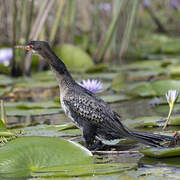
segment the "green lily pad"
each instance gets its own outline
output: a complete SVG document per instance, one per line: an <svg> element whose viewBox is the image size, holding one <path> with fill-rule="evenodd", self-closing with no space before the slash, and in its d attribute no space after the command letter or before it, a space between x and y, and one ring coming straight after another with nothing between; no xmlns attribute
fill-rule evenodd
<svg viewBox="0 0 180 180"><path fill-rule="evenodd" d="M140 70L145 69L154 69L156 67L160 67L162 63L162 61L158 60L143 60L145 61L140 61L126 65L125 64L123 68L131 70L134 70L132 69L137 70L138 68L138 70L142 69Z"/></svg>
<svg viewBox="0 0 180 180"><path fill-rule="evenodd" d="M146 156L152 157L155 158L160 158L175 157L180 156L180 147L176 147L174 148L150 148L143 150L141 150L141 154L142 153Z"/></svg>
<svg viewBox="0 0 180 180"><path fill-rule="evenodd" d="M179 126L180 124L180 117L176 116L178 117L173 117L175 118L171 117L169 124L169 125L173 125L176 126L174 125Z"/></svg>
<svg viewBox="0 0 180 180"><path fill-rule="evenodd" d="M10 92L12 89L12 87L10 86L6 86L8 87L0 87L0 96L3 96Z"/></svg>
<svg viewBox="0 0 180 180"><path fill-rule="evenodd" d="M40 176L41 177L63 177L61 176L68 177L72 177L76 176L80 177L84 177L88 175L90 176L101 175L107 175L107 174L111 175L115 173L119 173L130 170L136 168L136 164L134 163L129 164L127 163L110 163L106 164L98 164L90 165L92 164L82 165L75 165L59 167L49 168L43 168L37 171L33 171L32 175L36 177Z"/></svg>
<svg viewBox="0 0 180 180"><path fill-rule="evenodd" d="M54 87L58 87L58 83L54 80L56 79L50 80L45 80L39 81L36 79L29 78L25 78L21 79L21 78L17 80L16 83L16 88L27 88L25 89L30 88L47 88Z"/></svg>
<svg viewBox="0 0 180 180"><path fill-rule="evenodd" d="M23 128L23 133L28 136L41 136L58 137L62 137L77 136L82 134L81 130L77 128L74 124L70 123L65 123L67 124L55 125L45 125L45 124L34 126L27 127Z"/></svg>
<svg viewBox="0 0 180 180"><path fill-rule="evenodd" d="M5 86L11 85L13 82L12 78L8 77L10 76L2 75L1 73L0 78L0 86L4 87Z"/></svg>
<svg viewBox="0 0 180 180"><path fill-rule="evenodd" d="M180 40L178 39L174 40L172 40L167 43L163 44L161 48L161 51L166 54L178 54L180 51L179 42Z"/></svg>
<svg viewBox="0 0 180 180"><path fill-rule="evenodd" d="M138 168L138 170L134 171L136 170L127 171L127 172L122 174L122 177L127 177L124 175L128 174L130 178L128 180L135 180L130 177L134 178L134 177L138 179L147 180L165 180L163 179L172 180L178 180L180 176L180 173L178 169L173 167L167 167L163 165L161 166L153 167L149 166L151 167ZM144 178L139 178L142 177Z"/></svg>
<svg viewBox="0 0 180 180"><path fill-rule="evenodd" d="M64 111L60 108L56 108L44 109L40 108L39 110L39 108L35 109L21 109L14 107L7 107L7 115L10 116L24 116L39 115L43 115L52 114L61 113Z"/></svg>
<svg viewBox="0 0 180 180"><path fill-rule="evenodd" d="M159 125L158 121L162 120L162 117L158 116L146 116L144 117L139 117L132 120L126 120L125 123L129 125L130 123L131 125L131 127L137 128L152 127L159 127Z"/></svg>
<svg viewBox="0 0 180 180"><path fill-rule="evenodd" d="M53 108L59 108L60 106L60 104L53 101L49 101L33 102L29 102L23 101L25 102L21 101L23 102L18 101L20 102L8 102L6 103L6 107L16 107L18 109L25 109L23 110L30 109L39 109L50 108L48 109Z"/></svg>
<svg viewBox="0 0 180 180"><path fill-rule="evenodd" d="M97 64L99 65L94 65L94 66L87 69L86 72L87 73L93 73L102 72L108 68L109 67L105 64Z"/></svg>
<svg viewBox="0 0 180 180"><path fill-rule="evenodd" d="M174 89L179 91L180 87L180 81L176 80L158 80L153 82L152 81L152 86L153 90L157 93L155 94L159 96L165 95L168 91L170 89Z"/></svg>
<svg viewBox="0 0 180 180"><path fill-rule="evenodd" d="M124 89L125 87L126 89L126 84L125 83L127 79L127 73L123 74L119 74L114 78L113 79L111 86L112 89L116 91L120 91Z"/></svg>
<svg viewBox="0 0 180 180"><path fill-rule="evenodd" d="M129 72L128 75L128 79L132 81L133 80L147 80L153 76L157 76L160 75L168 73L166 72L168 71L164 68L160 67L152 69L148 70L141 70L133 72Z"/></svg>
<svg viewBox="0 0 180 180"><path fill-rule="evenodd" d="M128 86L127 92L132 95L144 97L148 97L155 96L156 94L156 93L149 82L138 82L140 83L136 83Z"/></svg>
<svg viewBox="0 0 180 180"><path fill-rule="evenodd" d="M173 78L178 78L179 80L180 74L180 65L178 62L177 64L170 66L169 70L170 74Z"/></svg>
<svg viewBox="0 0 180 180"><path fill-rule="evenodd" d="M53 137L20 137L10 142L4 146L0 150L0 171L1 177L27 177L31 175L31 172L37 171L43 168L52 168L56 166L62 167L65 166L87 165L93 163L92 155L91 152L86 149L82 146L76 143L62 139Z"/></svg>
<svg viewBox="0 0 180 180"><path fill-rule="evenodd" d="M105 102L110 103L115 103L128 100L132 97L129 96L124 94L109 94L105 95L101 96L101 97Z"/></svg>
<svg viewBox="0 0 180 180"><path fill-rule="evenodd" d="M72 45L70 44L66 44L59 46L55 47L55 53L56 53L58 57L60 57L65 64L70 67L76 67L81 68L85 67L87 68L92 67L94 63L93 62L90 56L80 48Z"/></svg>
<svg viewBox="0 0 180 180"><path fill-rule="evenodd" d="M94 79L92 78L96 79L111 80L117 76L119 74L117 72L113 72L109 73L102 72L100 73L93 73L83 74L83 78L80 79L82 79L86 78L87 79Z"/></svg>
<svg viewBox="0 0 180 180"><path fill-rule="evenodd" d="M7 102L6 105L6 111L7 115L22 116L34 115L51 114L63 112L64 111L60 108L60 104L53 101L31 102L27 102L23 101L25 102Z"/></svg>

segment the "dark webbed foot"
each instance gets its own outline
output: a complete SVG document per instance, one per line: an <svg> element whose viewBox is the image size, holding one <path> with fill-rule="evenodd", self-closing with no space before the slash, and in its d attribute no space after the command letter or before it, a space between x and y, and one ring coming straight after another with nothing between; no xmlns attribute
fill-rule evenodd
<svg viewBox="0 0 180 180"><path fill-rule="evenodd" d="M96 144L90 145L86 145L87 148L92 151L93 150L98 150L102 149L104 145L102 143L100 140L98 140L94 143Z"/></svg>

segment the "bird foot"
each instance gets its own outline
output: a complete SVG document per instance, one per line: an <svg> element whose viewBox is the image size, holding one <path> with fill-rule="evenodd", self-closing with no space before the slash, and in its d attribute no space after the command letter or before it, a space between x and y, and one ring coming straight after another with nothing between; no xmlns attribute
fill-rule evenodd
<svg viewBox="0 0 180 180"><path fill-rule="evenodd" d="M175 133L173 135L174 138L175 136L176 140L170 142L168 146L169 147L173 147L177 145L177 142L180 137L180 131L175 131Z"/></svg>
<svg viewBox="0 0 180 180"><path fill-rule="evenodd" d="M94 150L98 150L102 149L103 145L104 146L101 141L97 141L95 144L86 146L90 151Z"/></svg>

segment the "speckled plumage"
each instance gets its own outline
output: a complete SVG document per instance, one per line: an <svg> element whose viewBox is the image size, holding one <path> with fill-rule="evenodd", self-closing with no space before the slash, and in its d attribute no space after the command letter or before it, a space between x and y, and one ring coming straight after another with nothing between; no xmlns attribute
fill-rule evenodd
<svg viewBox="0 0 180 180"><path fill-rule="evenodd" d="M102 139L109 140L114 140L122 138L132 139L151 146L160 146L160 142L166 140L175 140L175 138L168 136L158 135L142 132L131 130L122 124L120 116L112 110L110 106L101 99L94 94L88 90L82 87L75 82L69 73L64 64L54 53L49 46L47 42L37 41L33 41L28 44L33 45L33 50L35 50L48 62L56 76L59 85L60 91L60 98L62 106L67 116L83 131L83 135L85 139L87 148L94 144L97 139L104 140Z"/></svg>

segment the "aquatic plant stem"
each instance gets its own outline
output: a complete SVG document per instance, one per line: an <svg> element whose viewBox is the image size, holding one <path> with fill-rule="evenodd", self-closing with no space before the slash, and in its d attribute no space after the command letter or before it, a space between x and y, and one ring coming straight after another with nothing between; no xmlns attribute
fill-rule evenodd
<svg viewBox="0 0 180 180"><path fill-rule="evenodd" d="M111 23L107 32L107 34L101 49L100 48L100 52L98 54L97 61L99 62L103 57L105 53L105 52L109 45L112 39L113 35L114 31L115 33L116 26L118 22L119 16L123 6L123 4L125 1L123 0L119 2L119 4L120 2L119 7L116 14L113 18Z"/></svg>
<svg viewBox="0 0 180 180"><path fill-rule="evenodd" d="M59 3L58 9L56 13L56 18L50 34L50 42L53 42L55 38L56 33L58 29L59 22L64 8L66 0L62 0L57 2Z"/></svg>
<svg viewBox="0 0 180 180"><path fill-rule="evenodd" d="M174 105L171 105L169 111L169 113L167 119L163 128L163 130L165 130L167 126L172 112L173 108Z"/></svg>
<svg viewBox="0 0 180 180"><path fill-rule="evenodd" d="M16 29L17 15L17 1L15 0L13 2L13 9L14 7L13 12L13 30L12 34L13 32L12 41L13 56L13 57L11 61L11 76L15 76L16 74L16 56L15 52L14 47L16 43Z"/></svg>
<svg viewBox="0 0 180 180"><path fill-rule="evenodd" d="M126 28L125 29L124 34L121 45L119 56L122 57L122 56L127 49L128 47L128 45L130 38L133 27L134 22L136 15L136 13L138 8L139 2L139 0L134 0L132 6L132 11L129 13L131 13L129 18L129 22L126 24Z"/></svg>
<svg viewBox="0 0 180 180"><path fill-rule="evenodd" d="M7 118L4 105L4 101L2 99L1 101L1 121L5 124L7 124Z"/></svg>

